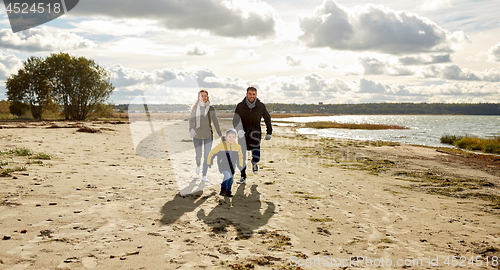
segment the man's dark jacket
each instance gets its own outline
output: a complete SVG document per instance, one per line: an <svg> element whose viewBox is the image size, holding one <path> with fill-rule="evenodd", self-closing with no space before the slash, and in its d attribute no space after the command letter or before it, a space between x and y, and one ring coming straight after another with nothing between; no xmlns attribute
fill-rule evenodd
<svg viewBox="0 0 500 270"><path fill-rule="evenodd" d="M235 113L233 120L233 127L237 130L243 129L245 133L245 138L247 150L258 149L260 148L260 143L262 134L260 122L263 116L266 126L266 133L271 135L272 133L271 117L264 104L257 98L255 104L256 106L252 109L249 108L245 101L246 97L236 106ZM240 139L240 144L242 143Z"/></svg>

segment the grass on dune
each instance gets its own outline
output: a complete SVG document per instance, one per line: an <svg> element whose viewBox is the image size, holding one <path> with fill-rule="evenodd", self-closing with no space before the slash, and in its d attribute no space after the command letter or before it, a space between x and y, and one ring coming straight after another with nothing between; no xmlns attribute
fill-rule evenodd
<svg viewBox="0 0 500 270"><path fill-rule="evenodd" d="M450 144L455 146L459 148L474 151L480 151L485 153L500 154L500 136L496 136L491 138L481 138L470 136L445 135L444 135L440 139L441 143Z"/></svg>

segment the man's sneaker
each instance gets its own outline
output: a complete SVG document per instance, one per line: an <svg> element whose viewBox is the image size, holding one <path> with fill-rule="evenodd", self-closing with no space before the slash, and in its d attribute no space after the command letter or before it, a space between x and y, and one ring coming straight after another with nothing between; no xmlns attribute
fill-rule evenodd
<svg viewBox="0 0 500 270"><path fill-rule="evenodd" d="M225 194L225 196L229 197L233 197L233 196L231 192L232 191L226 191Z"/></svg>
<svg viewBox="0 0 500 270"><path fill-rule="evenodd" d="M226 195L226 189L221 189L220 193L219 194L219 195L224 196Z"/></svg>
<svg viewBox="0 0 500 270"><path fill-rule="evenodd" d="M203 176L201 180L204 182L208 182L209 181L206 176Z"/></svg>
<svg viewBox="0 0 500 270"><path fill-rule="evenodd" d="M200 166L197 166L196 169L196 174L199 175L201 170Z"/></svg>
<svg viewBox="0 0 500 270"><path fill-rule="evenodd" d="M253 164L252 169L254 174L257 174L258 172L258 164Z"/></svg>
<svg viewBox="0 0 500 270"><path fill-rule="evenodd" d="M240 184L245 183L246 179L246 177L241 177L241 179L236 182Z"/></svg>

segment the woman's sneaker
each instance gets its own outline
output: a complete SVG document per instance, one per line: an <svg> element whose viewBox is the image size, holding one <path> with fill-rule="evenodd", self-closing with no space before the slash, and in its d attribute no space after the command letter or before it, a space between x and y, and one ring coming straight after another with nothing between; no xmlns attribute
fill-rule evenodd
<svg viewBox="0 0 500 270"><path fill-rule="evenodd" d="M206 176L203 176L201 180L204 182L209 182L209 181Z"/></svg>
<svg viewBox="0 0 500 270"><path fill-rule="evenodd" d="M241 179L236 182L240 184L245 183L246 179L246 177L241 177Z"/></svg>
<svg viewBox="0 0 500 270"><path fill-rule="evenodd" d="M197 166L196 169L196 174L199 175L201 170L200 166Z"/></svg>

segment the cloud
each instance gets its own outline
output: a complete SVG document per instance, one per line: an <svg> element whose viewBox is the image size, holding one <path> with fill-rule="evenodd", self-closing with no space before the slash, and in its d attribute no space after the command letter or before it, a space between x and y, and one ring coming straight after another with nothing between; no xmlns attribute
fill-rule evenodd
<svg viewBox="0 0 500 270"><path fill-rule="evenodd" d="M318 63L317 67L320 69L326 69L330 66L326 63Z"/></svg>
<svg viewBox="0 0 500 270"><path fill-rule="evenodd" d="M18 59L15 55L2 53L0 51L0 81L6 80L6 77L10 76L11 74L16 73L22 67L22 63L20 59Z"/></svg>
<svg viewBox="0 0 500 270"><path fill-rule="evenodd" d="M438 78L448 80L473 81L500 82L500 71L496 69L490 69L483 71L475 71L465 68L461 68L455 64L450 64L448 65L434 65L430 66L422 67L417 71L417 76L421 78Z"/></svg>
<svg viewBox="0 0 500 270"><path fill-rule="evenodd" d="M32 52L47 51L61 51L71 49L82 49L95 47L96 43L70 32L57 32L55 33L44 28L36 29L32 28L15 34L9 29L4 29L0 30L0 48L12 49L12 50Z"/></svg>
<svg viewBox="0 0 500 270"><path fill-rule="evenodd" d="M235 53L235 57L236 59L252 61L258 60L261 56L261 55L256 53L254 50L250 49L246 50L239 50Z"/></svg>
<svg viewBox="0 0 500 270"><path fill-rule="evenodd" d="M332 0L326 0L311 14L299 16L300 28L304 33L298 38L308 46L315 48L328 47L334 50L371 51L392 54L397 54L431 52L452 52L455 48L469 40L463 32L455 32L451 33L442 29L429 19L413 14L402 11L398 12L385 7L369 4L351 9L342 6Z"/></svg>
<svg viewBox="0 0 500 270"><path fill-rule="evenodd" d="M144 91L172 80L185 81L191 78L197 78L197 84L194 88L198 87L209 90L212 104L237 104L244 96L245 90L249 85L257 87L259 97L263 102L272 103L316 103L320 100L326 103L394 102L489 102L500 99L500 83L479 81L490 76L489 80L494 81L494 76L497 76L496 82L500 80L498 72L494 70L473 73L477 81L474 81L468 71L454 69L451 64L449 68L434 66L428 66L424 68L439 70L433 75L437 78L448 78L456 81L450 82L443 81L428 85L415 85L389 84L364 78L354 81L346 81L335 78L326 78L317 73L313 72L301 77L287 76L272 76L259 79L254 81L239 77L221 76L209 68L193 66L181 70L165 68L147 72L129 68L117 64L108 68L112 74L112 82L117 88L113 94L112 98L115 103L126 103ZM192 100L191 96L187 94L177 98L189 104ZM158 96L158 101L162 101L165 97Z"/></svg>
<svg viewBox="0 0 500 270"><path fill-rule="evenodd" d="M205 55L209 54L213 54L214 53L203 44L199 42L194 43L196 44L192 44L185 46L185 51L186 55L202 56Z"/></svg>
<svg viewBox="0 0 500 270"><path fill-rule="evenodd" d="M248 86L252 85L252 81L236 77L232 77L224 76L226 77L221 77L211 70L205 67L195 67L191 72L194 74L198 81L199 87L210 88L217 88L230 89L243 90L247 88Z"/></svg>
<svg viewBox="0 0 500 270"><path fill-rule="evenodd" d="M417 56L398 58L391 57L387 58L363 57L358 58L358 62L362 69L362 72L355 73L356 67L350 67L351 75L376 75L399 76L414 76L420 79L433 78L437 78L445 80L462 81L473 81L500 82L500 70L493 68L482 71L478 71L462 68L455 64L446 64L449 58L448 54L443 56ZM444 61L444 64L429 64L434 62L439 63ZM418 64L424 64L424 66L415 66Z"/></svg>
<svg viewBox="0 0 500 270"><path fill-rule="evenodd" d="M386 63L383 62L375 58L370 57L366 57L364 58L360 58L359 61L362 66L364 70L364 74L367 75L377 75L386 73Z"/></svg>
<svg viewBox="0 0 500 270"><path fill-rule="evenodd" d="M451 59L451 55L449 54L440 54L436 55L425 55L409 56L401 57L397 60L403 65L425 65L441 63L448 63L452 61Z"/></svg>
<svg viewBox="0 0 500 270"><path fill-rule="evenodd" d="M172 1L152 0L146 3L139 1L131 1L111 0L107 1L93 0L80 1L79 5L72 11L71 15L90 16L104 16L116 18L130 18L143 19L145 18L158 21L161 26L169 29L186 30L190 29L207 31L215 35L236 38L256 37L263 39L276 35L275 27L279 19L276 10L264 2L247 0L220 1L212 0Z"/></svg>
<svg viewBox="0 0 500 270"><path fill-rule="evenodd" d="M362 93L386 93L388 89L389 88L381 83L376 82L362 78L361 77L359 84L359 92Z"/></svg>
<svg viewBox="0 0 500 270"><path fill-rule="evenodd" d="M68 22L75 27L73 31L80 33L90 33L93 35L103 35L108 37L137 36L149 33L154 33L158 35L165 35L166 30L158 27L155 21L141 19L128 19L124 20L116 19L90 19L77 22Z"/></svg>
<svg viewBox="0 0 500 270"><path fill-rule="evenodd" d="M285 57L286 63L288 66L293 67L297 67L302 66L302 61L299 59L297 59L291 55L286 55Z"/></svg>
<svg viewBox="0 0 500 270"><path fill-rule="evenodd" d="M425 10L435 10L443 8L447 8L452 7L451 2L451 0L425 0L423 4L420 7L420 9Z"/></svg>
<svg viewBox="0 0 500 270"><path fill-rule="evenodd" d="M141 85L146 86L140 88L147 88L152 86L150 85L160 84L166 81L172 80L184 75L183 73L176 70L167 68L158 70L154 70L151 72L140 71L140 70L130 68L126 68L119 64L114 64L106 69L111 73L110 75L111 81L115 87L125 87Z"/></svg>
<svg viewBox="0 0 500 270"><path fill-rule="evenodd" d="M229 90L243 90L254 83L252 81L243 79L236 77L221 77L211 70L205 67L191 67L181 70L169 68L160 69L156 69L151 72L143 71L131 68L127 68L119 64L115 64L107 68L110 73L111 82L116 88L116 95L112 98L119 99L119 103L125 103L135 97L137 93L148 90L155 86L171 81L176 80L180 82L184 82L196 77L193 87L197 87L213 89L220 89L227 93ZM215 101L219 100L216 97Z"/></svg>
<svg viewBox="0 0 500 270"><path fill-rule="evenodd" d="M489 49L488 54L488 60L486 61L493 62L500 62L500 42L494 46L493 47Z"/></svg>
<svg viewBox="0 0 500 270"><path fill-rule="evenodd" d="M418 91L424 95L431 97L438 96L443 96L448 99L453 98L462 102L466 102L467 98L483 97L482 101L477 102L491 102L492 99L496 99L500 96L499 83L487 84L475 82L453 82L440 85L433 85L426 87L419 86L414 89ZM446 100L443 102L456 102L454 101Z"/></svg>
<svg viewBox="0 0 500 270"><path fill-rule="evenodd" d="M392 57L386 58L388 57L375 58L377 57L359 57L358 60L359 68L353 65L346 69L346 75L376 75L399 76L410 76L415 74L416 68L414 67L408 67L400 64L397 60L397 58Z"/></svg>

